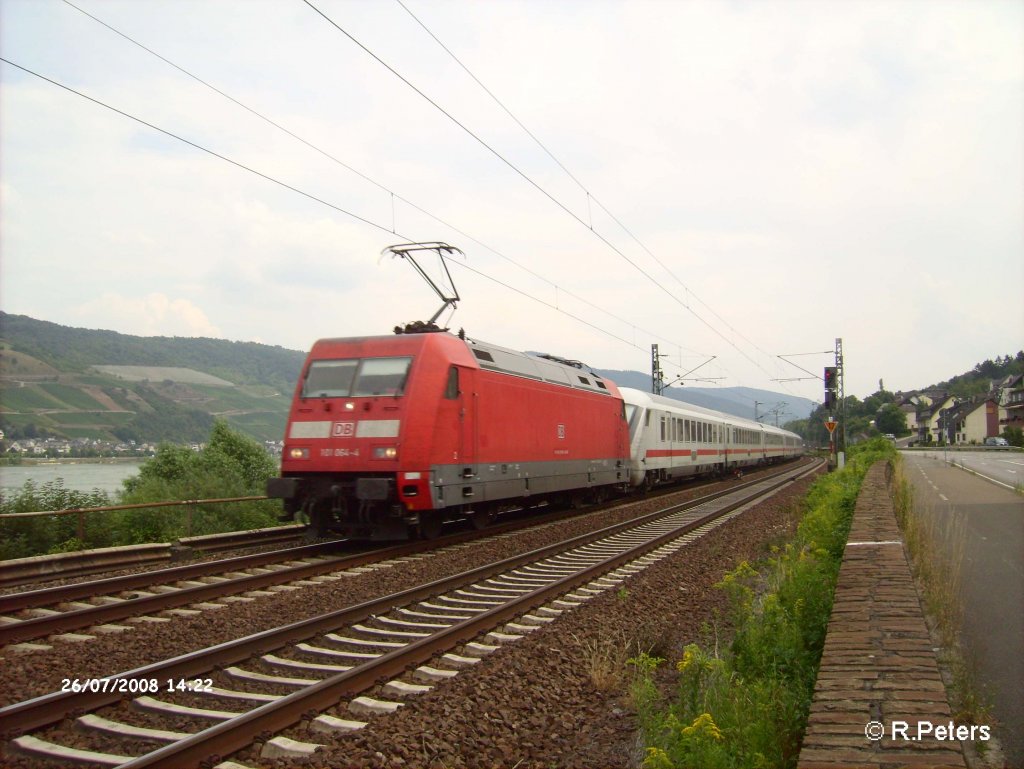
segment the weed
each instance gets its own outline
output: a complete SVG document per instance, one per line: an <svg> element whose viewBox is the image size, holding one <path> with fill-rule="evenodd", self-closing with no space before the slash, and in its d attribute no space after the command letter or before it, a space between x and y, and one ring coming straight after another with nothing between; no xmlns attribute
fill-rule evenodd
<svg viewBox="0 0 1024 769"><path fill-rule="evenodd" d="M913 490L900 460L894 463L893 483L895 508L915 577L923 597L930 624L942 648L941 658L952 680L951 698L957 720L978 725L992 722L991 705L981 691L976 680L973 666L969 664L959 640L960 629L963 625L964 609L962 594L963 570L967 537L965 517L948 517L944 525L940 525L938 511L929 506L915 503Z"/></svg>
<svg viewBox="0 0 1024 769"><path fill-rule="evenodd" d="M695 644L688 645L676 667L679 675L677 697L666 707L658 708L650 660L630 660L638 672L631 688L647 744L642 769L670 769L674 767L749 767L794 766L807 717L831 609L833 593L855 503L865 472L875 461L896 455L890 443L879 440L853 451L845 469L824 477L813 485L804 502L803 514L792 542L772 548L771 556L755 564L742 562L716 585L728 596L728 620L734 632L732 643L719 655L717 624L712 653Z"/></svg>
<svg viewBox="0 0 1024 769"><path fill-rule="evenodd" d="M610 691L616 689L622 684L628 660L633 653L634 645L623 632L602 634L596 637L582 640L574 635L583 652L585 666L592 684L600 691Z"/></svg>

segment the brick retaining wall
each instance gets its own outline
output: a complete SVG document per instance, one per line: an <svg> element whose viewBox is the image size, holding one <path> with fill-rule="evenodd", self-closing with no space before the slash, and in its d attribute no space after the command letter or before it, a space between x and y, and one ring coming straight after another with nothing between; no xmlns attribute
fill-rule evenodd
<svg viewBox="0 0 1024 769"><path fill-rule="evenodd" d="M887 481L888 464L882 460L869 469L858 498L839 576L834 602L798 769L834 769L838 767L966 767L959 741L939 739L923 725L919 740L919 722L929 722L935 727L949 728L952 716L924 615L914 584ZM878 722L885 735L874 741L865 734L869 722Z"/></svg>

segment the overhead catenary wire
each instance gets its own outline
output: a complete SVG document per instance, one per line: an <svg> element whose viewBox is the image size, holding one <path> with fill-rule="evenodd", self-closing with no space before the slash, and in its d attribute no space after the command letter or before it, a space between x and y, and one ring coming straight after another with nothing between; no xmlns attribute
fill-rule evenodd
<svg viewBox="0 0 1024 769"><path fill-rule="evenodd" d="M508 116L518 126L533 140L536 144L586 195L589 228L593 231L593 221L591 211L591 203L595 204L606 214L670 276L691 296L727 327L731 331L763 355L770 357L763 349L736 329L710 306L699 297L660 259L606 206L577 177L505 104L491 89L487 87L451 49L413 12L403 0L394 0L406 12Z"/></svg>
<svg viewBox="0 0 1024 769"><path fill-rule="evenodd" d="M67 85L19 64L0 55L0 61L115 113L192 147L282 187L335 210L368 225L386 232L391 233L389 228L286 183L233 159L104 102Z"/></svg>
<svg viewBox="0 0 1024 769"><path fill-rule="evenodd" d="M670 343L681 349L689 349L654 332L640 328L633 322L619 316L569 290L422 207L360 170L236 98L228 93L115 27L92 13L88 12L69 0L62 0L65 4L188 77L233 103L239 107L383 191L389 197L392 223L388 231L397 235L395 201L399 201L481 247L555 289L556 293L561 292L618 322L641 331L651 338ZM547 305L558 310L557 305ZM509 286L499 281L499 285Z"/></svg>
<svg viewBox="0 0 1024 769"><path fill-rule="evenodd" d="M639 272L668 297L688 311L698 320L764 373L771 376L766 369L738 346L711 323L706 320L606 238L567 206L555 197L478 135L371 50L309 0L302 1L352 42L385 68L472 138L563 211L583 226L615 253Z"/></svg>
<svg viewBox="0 0 1024 769"><path fill-rule="evenodd" d="M114 113L225 162L235 167L304 197L385 233L398 237L411 244L416 241L401 233L394 233L391 227L366 218L242 163L173 132L138 117L0 55L0 61L19 70ZM460 264L457 260L449 263L458 265L479 276L553 310L611 338L637 349L642 349L634 343L565 310L495 278L479 270Z"/></svg>

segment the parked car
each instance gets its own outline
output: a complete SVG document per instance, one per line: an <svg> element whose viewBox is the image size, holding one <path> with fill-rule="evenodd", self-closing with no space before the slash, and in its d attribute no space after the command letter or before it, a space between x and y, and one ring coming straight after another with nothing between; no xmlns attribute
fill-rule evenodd
<svg viewBox="0 0 1024 769"><path fill-rule="evenodd" d="M991 446L1008 446L1008 443L1006 439L1002 437L989 437L984 440L984 445Z"/></svg>

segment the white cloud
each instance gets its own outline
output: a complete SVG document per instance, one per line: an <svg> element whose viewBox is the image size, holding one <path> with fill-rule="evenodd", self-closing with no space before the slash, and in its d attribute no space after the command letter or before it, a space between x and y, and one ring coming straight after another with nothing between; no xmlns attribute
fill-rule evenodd
<svg viewBox="0 0 1024 769"><path fill-rule="evenodd" d="M78 319L78 323L87 327L106 329L146 336L219 337L223 334L218 327L212 324L204 311L186 298L171 298L162 293L154 292L142 297L126 297L110 291L97 299L85 302L70 309L69 317Z"/></svg>
<svg viewBox="0 0 1024 769"><path fill-rule="evenodd" d="M1024 77L1024 5L999 2L624 2L412 3L410 7L656 256L662 267L541 151L396 4L321 2L321 7L583 220L576 221L302 4L203 2L90 2L90 11L463 232L447 228L63 5L0 2L0 42L7 56L397 233L419 240L446 240L466 251L465 265L492 278L452 268L463 300L452 324L498 344L551 351L608 368L648 368L650 344L657 340L680 356L718 355L713 367L733 384L774 387L779 354L829 349L838 335L848 342L850 392L869 394L878 383L920 386L1024 345L1019 287L1024 283ZM306 349L317 336L386 333L397 323L430 316L440 303L410 268L377 255L401 237L366 224L0 64L3 309L58 322L104 325L133 333L215 333ZM988 324L971 313L995 305L1007 322ZM516 261L525 271L470 240L472 236ZM951 289L928 288L927 278L951 283ZM817 398L814 382L792 386ZM590 223L622 256L588 231Z"/></svg>

